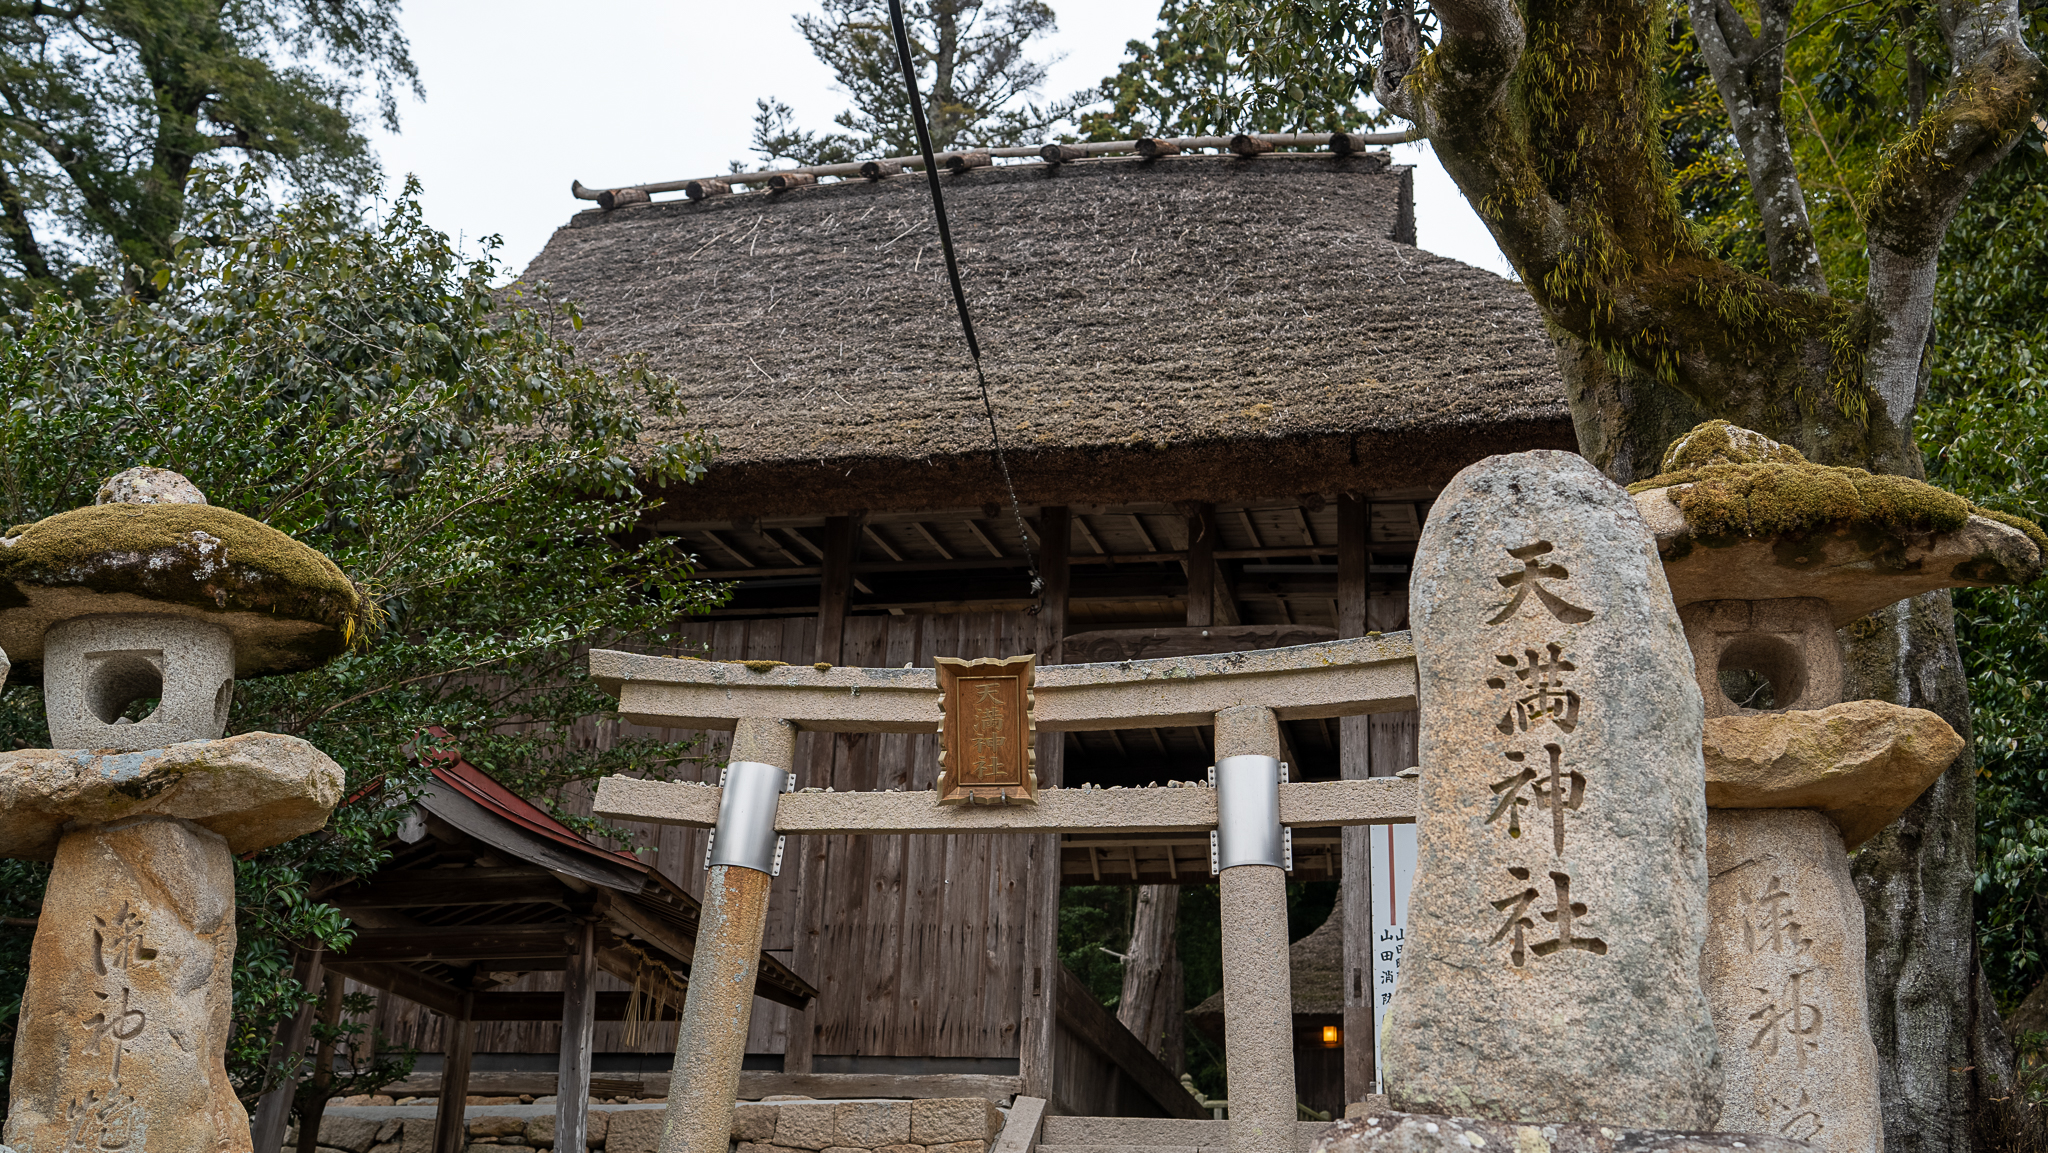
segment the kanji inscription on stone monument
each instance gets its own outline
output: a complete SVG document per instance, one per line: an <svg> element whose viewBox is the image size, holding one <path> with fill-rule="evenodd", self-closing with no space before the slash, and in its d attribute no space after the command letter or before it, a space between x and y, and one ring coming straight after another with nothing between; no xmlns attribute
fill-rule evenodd
<svg viewBox="0 0 2048 1153"><path fill-rule="evenodd" d="M1851 880L1837 827L1818 811L1796 809L1712 810L1708 822L1710 930L1702 967L1720 1038L1727 1078L1727 1103L1719 1129L1770 1133L1806 1140L1831 1153L1876 1153L1881 1147L1875 1048L1861 1017L1865 1003L1863 909Z"/></svg>
<svg viewBox="0 0 2048 1153"><path fill-rule="evenodd" d="M1419 546L1410 590L1421 708L1418 850L1403 976L1386 1017L1382 1058L1395 1108L1533 1120L1692 1128L1711 1125L1720 1108L1716 1037L1697 973L1705 920L1703 706L1652 534L1624 492L1573 453L1539 452L1492 458L1460 473L1434 505Z"/></svg>
<svg viewBox="0 0 2048 1153"><path fill-rule="evenodd" d="M1030 655L1010 658L937 659L943 718L941 729L941 772L937 787L939 803L1035 801L1037 792L1032 690L1036 659Z"/></svg>

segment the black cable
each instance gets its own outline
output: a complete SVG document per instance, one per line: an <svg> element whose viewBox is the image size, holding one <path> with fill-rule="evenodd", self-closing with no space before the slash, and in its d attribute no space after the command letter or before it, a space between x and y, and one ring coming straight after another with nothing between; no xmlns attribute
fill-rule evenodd
<svg viewBox="0 0 2048 1153"><path fill-rule="evenodd" d="M1035 556L1002 446L997 421L959 271L925 113L919 93L901 0L888 0L896 46L933 203L937 227L956 309L977 376L996 461L1007 491L1031 577L1031 593L1038 595L1045 584L1036 567Z"/></svg>

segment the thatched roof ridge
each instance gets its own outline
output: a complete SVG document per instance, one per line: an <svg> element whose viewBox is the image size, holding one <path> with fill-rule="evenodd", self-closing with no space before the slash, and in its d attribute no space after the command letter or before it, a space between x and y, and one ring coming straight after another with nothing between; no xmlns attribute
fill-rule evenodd
<svg viewBox="0 0 2048 1153"><path fill-rule="evenodd" d="M1409 173L1380 154L1271 154L1250 160L1216 155L999 166L946 177L947 203L1012 469L1026 503L1235 498L1261 492L1352 491L1438 484L1478 455L1515 448L1573 446L1552 347L1524 290L1489 273L1413 248ZM580 212L531 264L524 278L579 302L586 324L575 340L588 352L638 355L683 383L690 421L714 430L724 447L709 477L679 497L702 516L753 515L972 503L998 498L984 414L947 289L923 176Z"/></svg>

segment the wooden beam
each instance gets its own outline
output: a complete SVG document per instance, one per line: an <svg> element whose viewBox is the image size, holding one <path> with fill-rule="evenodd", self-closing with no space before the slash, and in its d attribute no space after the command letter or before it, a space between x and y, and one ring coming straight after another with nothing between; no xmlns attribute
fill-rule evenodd
<svg viewBox="0 0 2048 1153"><path fill-rule="evenodd" d="M1368 829L1343 829L1341 849L1343 882L1339 892L1339 914L1343 919L1342 961L1343 1063L1344 1098L1347 1102L1363 1100L1377 1082L1372 977L1373 935L1371 913L1373 874ZM1346 494L1338 497L1338 628L1340 637L1362 637L1367 630L1370 581L1370 506L1363 498ZM1342 717L1338 723L1340 776L1348 781L1370 779L1369 717Z"/></svg>
<svg viewBox="0 0 2048 1153"><path fill-rule="evenodd" d="M1106 558L1110 555L1094 533L1085 516L1076 514L1073 519L1075 525L1080 531L1083 537L1097 556Z"/></svg>
<svg viewBox="0 0 2048 1153"><path fill-rule="evenodd" d="M1215 622L1216 560L1217 533L1213 504L1195 504L1185 517L1187 594L1185 624L1189 627L1206 628Z"/></svg>
<svg viewBox="0 0 2048 1153"><path fill-rule="evenodd" d="M1058 835L1050 833L1032 838L1028 850L1024 968L1030 977L1016 993L1020 998L1019 1070L1030 1094L1049 1098L1059 1080L1056 1005L1047 988L1048 975L1062 968L1057 944L1061 884ZM1055 666L1062 662L1070 593L1071 511L1068 506L1046 506L1040 512L1041 576L1046 581L1039 618L1039 665ZM1037 738L1037 770L1040 789L1057 789L1063 780L1065 743L1062 733L1042 731Z"/></svg>
<svg viewBox="0 0 2048 1153"><path fill-rule="evenodd" d="M562 991L512 992L485 991L474 994L473 1018L480 1022L559 1022L565 1019L565 995ZM632 993L620 991L593 992L592 1015L595 1021L623 1021L626 1017ZM654 1019L675 1020L679 1011L675 1006L658 999L654 1003Z"/></svg>
<svg viewBox="0 0 2048 1153"><path fill-rule="evenodd" d="M297 1077L287 1077L260 1097L251 1125L254 1153L280 1153L292 1110L297 1084ZM292 1017L278 1023L271 1053L273 1066L286 1055L303 1054L310 1037L316 1007L308 1000ZM309 949L298 949L295 960L294 977L307 991L317 987L325 980L323 946L316 944Z"/></svg>
<svg viewBox="0 0 2048 1153"><path fill-rule="evenodd" d="M852 582L852 567L856 558L859 533L864 513L826 518L827 537L816 638L815 661L835 665L841 663L845 621Z"/></svg>
<svg viewBox="0 0 2048 1153"><path fill-rule="evenodd" d="M863 577L948 572L994 571L1012 572L1023 567L1023 558L1006 555L998 557L955 557L948 553L946 560L856 561L852 570ZM1186 554L1182 549L1156 552L1109 554L1070 554L1069 565L1084 567L1185 564ZM703 579L740 581L761 579L820 576L824 570L819 564L743 569L721 569L699 568L695 573ZM1333 546L1238 549L1217 549L1215 555L1218 560L1256 560L1335 556L1338 550Z"/></svg>
<svg viewBox="0 0 2048 1153"><path fill-rule="evenodd" d="M715 531L708 529L702 529L703 534L722 550L739 562L744 569L755 569L760 568L758 564L720 536Z"/></svg>
<svg viewBox="0 0 2048 1153"><path fill-rule="evenodd" d="M983 546L987 548L993 558L1005 558L1006 554L973 518L966 518L963 522L973 536L977 538Z"/></svg>
<svg viewBox="0 0 2048 1153"><path fill-rule="evenodd" d="M954 555L950 550L924 522L912 521L911 524L930 546L940 554L941 558L950 561L955 559Z"/></svg>
<svg viewBox="0 0 2048 1153"><path fill-rule="evenodd" d="M1338 527L1338 614L1337 629L1340 638L1359 637L1366 633L1369 586L1369 508L1363 499L1349 495L1339 495L1337 507Z"/></svg>
<svg viewBox="0 0 2048 1153"><path fill-rule="evenodd" d="M1132 513L1127 515L1140 539L1145 544L1147 552L1154 553L1160 553L1157 543L1146 528L1138 514Z"/></svg>
<svg viewBox="0 0 2048 1153"><path fill-rule="evenodd" d="M325 964L328 969L363 984L395 994L444 1015L461 1013L465 991L398 964L349 963L330 953Z"/></svg>
<svg viewBox="0 0 2048 1153"><path fill-rule="evenodd" d="M565 974L561 1008L562 1028L558 1068L559 1083L555 1122L556 1147L572 1151L584 1149L588 1120L588 1099L592 1067L592 1039L596 995L595 924L587 919L578 926L569 966Z"/></svg>
<svg viewBox="0 0 2048 1153"><path fill-rule="evenodd" d="M1169 1069L1085 989L1078 978L1062 965L1057 969L1057 1017L1079 1040L1101 1053L1170 1117L1204 1120L1206 1115L1186 1089L1174 1077Z"/></svg>
<svg viewBox="0 0 2048 1153"><path fill-rule="evenodd" d="M440 963L484 961L501 968L530 967L528 961L562 961L570 954L569 922L533 925L412 926L397 928L359 928L350 947L333 955L333 963L374 964Z"/></svg>
<svg viewBox="0 0 2048 1153"><path fill-rule="evenodd" d="M475 1031L471 1013L473 994L465 990L457 1013L443 1015L444 1043L444 1073L435 1118L434 1153L464 1153L468 1145L465 1118L465 1111Z"/></svg>
<svg viewBox="0 0 2048 1153"><path fill-rule="evenodd" d="M905 561L905 557L871 525L863 525L864 535L876 545L894 562L901 563Z"/></svg>
<svg viewBox="0 0 2048 1153"><path fill-rule="evenodd" d="M569 889L549 870L536 868L464 868L458 869L406 870L376 873L370 881L321 894L322 899L341 908L405 908L509 904L514 903L563 903Z"/></svg>
<svg viewBox="0 0 2048 1153"><path fill-rule="evenodd" d="M960 1074L806 1074L745 1070L740 1075L737 1098L754 1101L769 1096L799 1096L821 1100L873 1098L916 1099L982 1097L1001 1103L1022 1090L1023 1080L1015 1075ZM551 1071L475 1071L469 1079L470 1092L482 1095L555 1094L558 1088L558 1075ZM443 1080L439 1073L420 1072L383 1087L392 1096L437 1094ZM671 1076L669 1072L640 1074L638 1096L667 1096ZM632 1079L616 1073L607 1079Z"/></svg>
<svg viewBox="0 0 2048 1153"><path fill-rule="evenodd" d="M1037 619L1039 631L1037 661L1041 666L1061 663L1066 630L1070 585L1069 558L1072 520L1068 506L1047 506L1040 509L1040 575L1044 583L1042 606Z"/></svg>

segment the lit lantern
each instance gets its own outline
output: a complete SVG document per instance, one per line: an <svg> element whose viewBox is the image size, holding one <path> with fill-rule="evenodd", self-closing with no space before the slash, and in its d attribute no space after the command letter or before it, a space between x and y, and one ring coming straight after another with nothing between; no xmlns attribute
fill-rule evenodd
<svg viewBox="0 0 2048 1153"><path fill-rule="evenodd" d="M1322 1042L1325 1047L1339 1047L1342 1042L1342 1034L1340 1026L1326 1025L1322 1027Z"/></svg>

